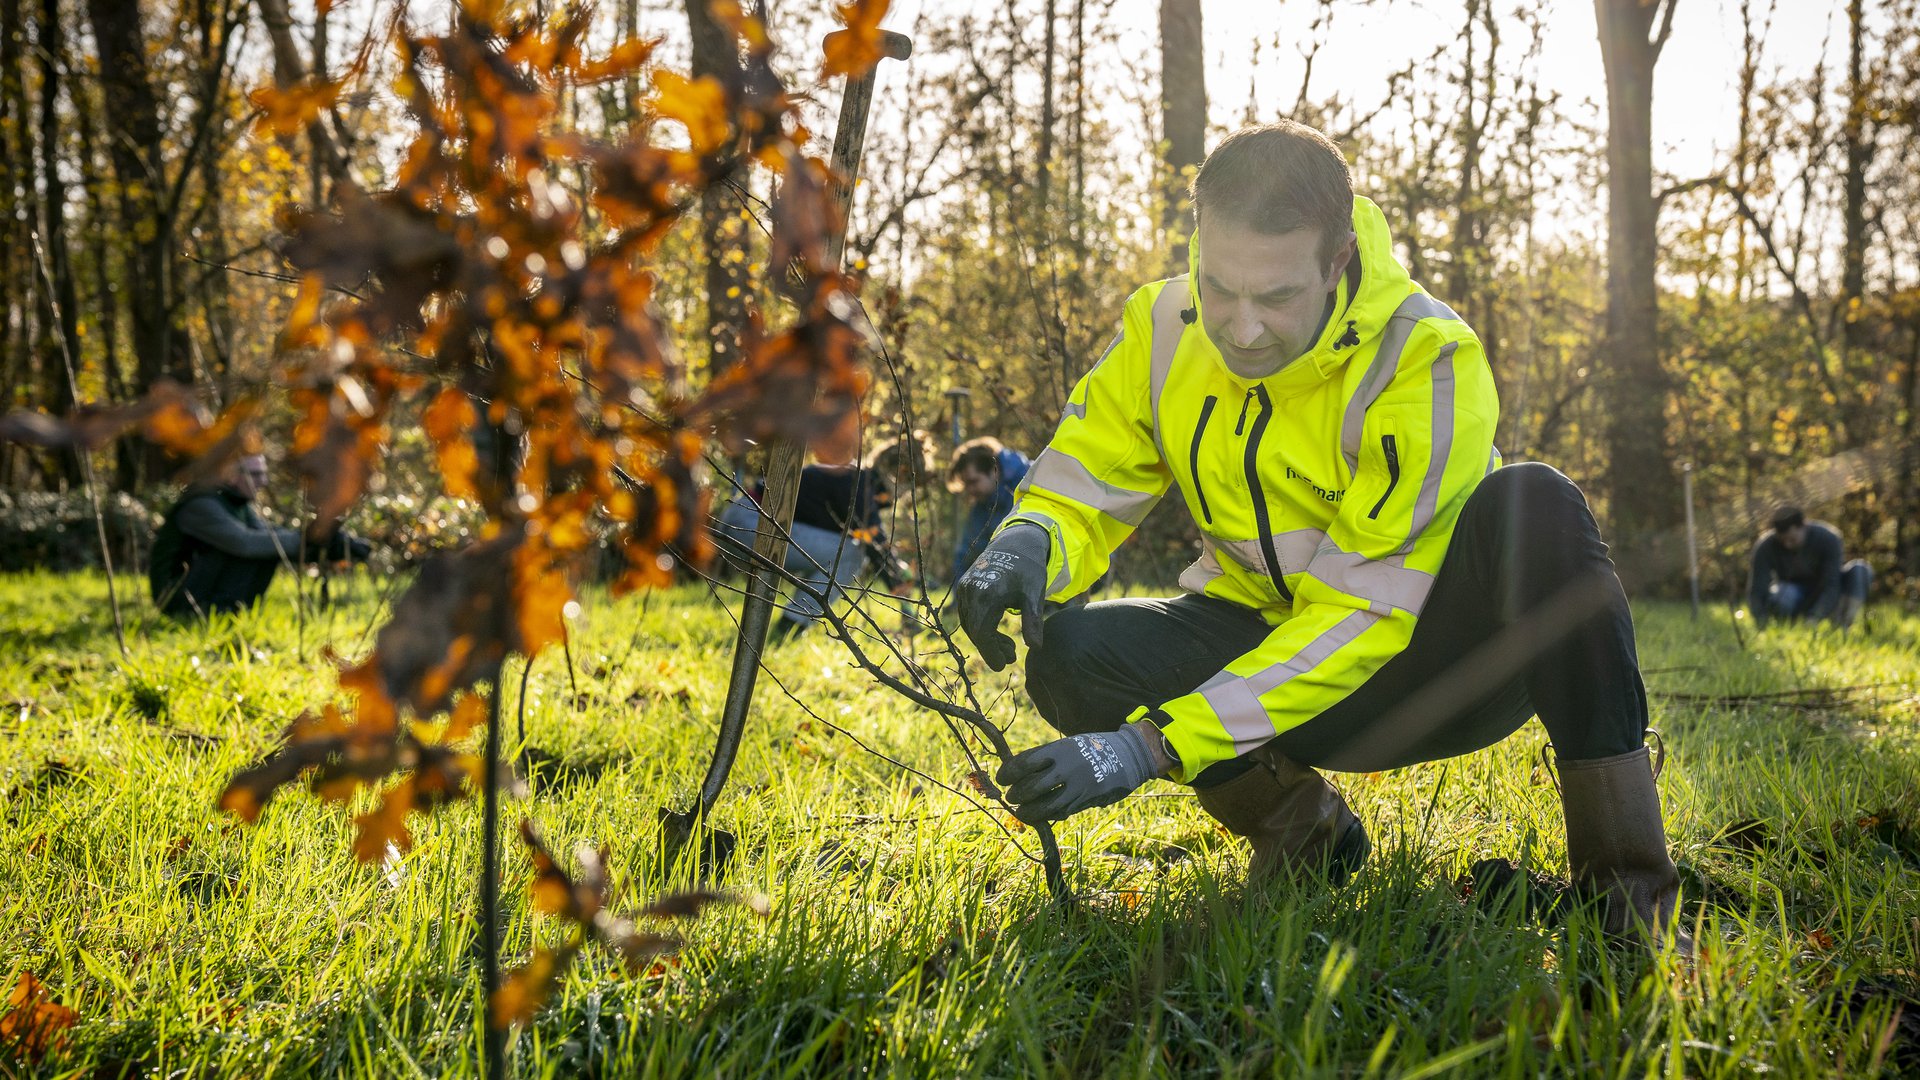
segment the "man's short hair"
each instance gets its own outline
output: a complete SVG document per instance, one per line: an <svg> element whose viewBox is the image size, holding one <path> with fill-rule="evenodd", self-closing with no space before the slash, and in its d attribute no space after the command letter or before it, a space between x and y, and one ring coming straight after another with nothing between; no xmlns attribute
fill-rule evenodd
<svg viewBox="0 0 1920 1080"><path fill-rule="evenodd" d="M1774 510L1769 521L1771 528L1776 532L1783 532L1805 523L1805 517L1803 511L1798 506L1790 505L1781 505Z"/></svg>
<svg viewBox="0 0 1920 1080"><path fill-rule="evenodd" d="M960 444L953 452L948 473L947 484L948 491L957 493L963 489L960 479L963 470L985 474L999 471L999 455L1005 449L1001 441L989 436L982 436Z"/></svg>
<svg viewBox="0 0 1920 1080"><path fill-rule="evenodd" d="M1351 230L1354 197L1351 171L1342 152L1321 131L1288 119L1273 123L1243 128L1227 136L1204 160L1190 187L1197 222L1211 213L1263 235L1281 235L1307 226L1320 230L1319 257L1323 265L1329 264Z"/></svg>
<svg viewBox="0 0 1920 1080"><path fill-rule="evenodd" d="M910 433L882 443L872 449L866 459L866 466L890 480L903 480L916 486L931 476L936 466L937 449L929 433L923 429L916 429Z"/></svg>

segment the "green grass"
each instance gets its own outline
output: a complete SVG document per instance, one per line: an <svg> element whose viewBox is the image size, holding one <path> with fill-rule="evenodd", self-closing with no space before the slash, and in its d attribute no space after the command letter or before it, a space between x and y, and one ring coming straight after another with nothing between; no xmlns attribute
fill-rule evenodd
<svg viewBox="0 0 1920 1080"><path fill-rule="evenodd" d="M1790 627L1739 648L1723 611L1692 624L1682 606L1640 610L1641 651L1671 758L1661 785L1706 953L1695 969L1598 944L1588 920L1548 924L1462 904L1452 883L1474 860L1501 855L1561 874L1565 856L1556 794L1536 765L1545 734L1533 723L1500 746L1461 759L1339 781L1375 837L1375 857L1350 887L1240 895L1241 850L1173 786L1073 820L1060 833L1079 907L1061 912L993 816L831 733L823 719L944 783L959 783L967 767L944 726L851 670L839 645L818 635L773 653L770 669L821 716L814 721L766 681L718 821L741 838L728 881L772 897L772 917L715 908L689 925L681 964L636 978L594 953L509 1049L516 1075L1295 1075L1861 1076L1920 1067L1912 1018L1893 1015L1920 964L1920 764L1915 755L1920 619L1882 610L1853 638ZM0 1057L0 1075L475 1075L477 807L467 803L416 823L416 848L388 868L355 863L348 816L300 791L282 796L255 827L235 828L212 807L224 778L268 749L285 720L329 693L325 645L358 656L380 601L364 578L302 627L284 583L260 612L197 631L154 622L134 603L128 660L118 657L100 577L25 576L0 581L0 976L32 970L80 1015L65 1049L36 1064ZM704 769L726 676L732 624L702 589L588 604L573 638L578 697L557 651L535 664L526 704L528 743L558 757L560 777L505 805L506 820L532 815L558 851L603 842L631 896L651 896L684 873L660 851L658 812L687 805ZM1900 682L1826 710L1679 702L1672 693L1715 695ZM510 956L560 932L523 903L530 867L516 842L506 850ZM981 689L1019 747L1044 737L1015 680L982 674ZM1729 827L1755 818L1767 829L1730 838Z"/></svg>

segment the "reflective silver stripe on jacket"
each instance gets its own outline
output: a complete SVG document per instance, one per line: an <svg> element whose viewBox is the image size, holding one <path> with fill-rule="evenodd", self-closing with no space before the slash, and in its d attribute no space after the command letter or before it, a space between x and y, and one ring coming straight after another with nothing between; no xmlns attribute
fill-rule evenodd
<svg viewBox="0 0 1920 1080"><path fill-rule="evenodd" d="M1454 437L1454 399L1455 383L1453 361L1457 343L1450 343L1443 347L1431 367L1432 398L1431 445L1427 470L1414 506L1409 534L1402 551L1411 551L1414 543L1427 528L1434 516Z"/></svg>
<svg viewBox="0 0 1920 1080"><path fill-rule="evenodd" d="M1366 411L1391 382L1405 347L1419 321L1430 318L1458 320L1458 316L1444 303L1424 293L1415 292L1402 301L1388 321L1375 356L1344 411L1342 429L1342 447L1351 475L1357 472Z"/></svg>
<svg viewBox="0 0 1920 1080"><path fill-rule="evenodd" d="M1177 583L1182 590L1198 595L1204 595L1207 585L1225 575L1211 542L1202 536L1203 551L1200 557L1181 573Z"/></svg>
<svg viewBox="0 0 1920 1080"><path fill-rule="evenodd" d="M1158 295L1152 309L1151 322L1149 403L1151 407L1155 441L1160 450L1163 461L1168 459L1162 439L1160 417L1160 400L1187 325L1180 316L1189 303L1188 276L1182 275L1167 281Z"/></svg>
<svg viewBox="0 0 1920 1080"><path fill-rule="evenodd" d="M1273 723L1259 698L1299 675L1309 672L1378 621L1379 616L1369 611L1353 611L1302 648L1291 658L1248 676L1239 676L1223 671L1202 685L1198 691L1217 715L1234 744L1236 755L1243 754L1271 740L1275 734Z"/></svg>
<svg viewBox="0 0 1920 1080"><path fill-rule="evenodd" d="M1301 572L1307 568L1328 538L1324 531L1312 528L1286 531L1273 536L1275 552L1279 558L1283 575ZM1263 577L1269 574L1258 539L1230 540L1204 535L1210 546L1223 551L1244 569Z"/></svg>
<svg viewBox="0 0 1920 1080"><path fill-rule="evenodd" d="M1113 485L1099 479L1080 461L1055 447L1048 447L1036 459L1017 489L1017 495L1023 495L1034 487L1077 501L1129 526L1137 527L1160 498L1158 494L1131 490Z"/></svg>
<svg viewBox="0 0 1920 1080"><path fill-rule="evenodd" d="M1308 575L1341 592L1368 601L1370 611L1383 616L1396 608L1419 616L1434 583L1434 575L1405 567L1405 555L1394 555L1382 560L1376 560L1329 545L1322 548L1306 571Z"/></svg>

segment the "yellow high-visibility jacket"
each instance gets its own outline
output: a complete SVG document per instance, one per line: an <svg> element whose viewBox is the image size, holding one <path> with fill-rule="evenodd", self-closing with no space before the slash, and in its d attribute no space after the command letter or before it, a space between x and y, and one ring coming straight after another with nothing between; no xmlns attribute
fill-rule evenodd
<svg viewBox="0 0 1920 1080"><path fill-rule="evenodd" d="M1127 300L1119 336L1074 389L1055 435L1028 473L1002 529L1025 522L1051 533L1048 599L1063 602L1083 592L1107 570L1111 552L1132 533L1171 485L1177 485L1202 536L1202 555L1179 578L1182 589L1255 608L1273 628L1264 641L1193 692L1164 702L1142 701L1132 720L1153 710L1181 764L1175 779L1188 781L1209 765L1244 754L1339 702L1406 646L1469 494L1501 460L1493 445L1499 402L1477 335L1452 310L1420 289L1393 255L1385 217L1370 200L1355 198L1356 256L1337 288L1332 313L1312 350L1270 377L1250 383L1231 374L1199 319L1197 239L1189 245L1190 274L1146 285Z"/></svg>

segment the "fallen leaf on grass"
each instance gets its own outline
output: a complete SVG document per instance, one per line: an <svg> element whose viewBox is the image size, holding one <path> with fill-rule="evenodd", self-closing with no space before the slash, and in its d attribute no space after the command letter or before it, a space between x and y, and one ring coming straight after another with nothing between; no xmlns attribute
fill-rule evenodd
<svg viewBox="0 0 1920 1080"><path fill-rule="evenodd" d="M1836 942L1832 935L1823 929L1816 929L1807 933L1806 938L1812 946L1821 951L1830 951L1835 947Z"/></svg>
<svg viewBox="0 0 1920 1080"><path fill-rule="evenodd" d="M665 977L682 966L683 960L677 955L669 954L661 957L653 962L639 977L645 979L657 979Z"/></svg>
<svg viewBox="0 0 1920 1080"><path fill-rule="evenodd" d="M37 976L30 971L22 970L8 999L8 1009L0 1018L0 1045L30 1061L39 1062L46 1054L64 1047L68 1031L77 1023L78 1013L58 1003Z"/></svg>

